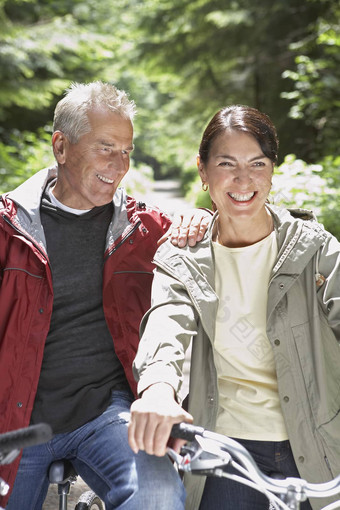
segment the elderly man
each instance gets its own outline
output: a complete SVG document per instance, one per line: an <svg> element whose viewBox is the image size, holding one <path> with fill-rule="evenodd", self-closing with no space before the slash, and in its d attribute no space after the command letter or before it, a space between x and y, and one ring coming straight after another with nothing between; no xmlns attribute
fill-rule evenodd
<svg viewBox="0 0 340 510"><path fill-rule="evenodd" d="M131 367L136 352L140 319L149 307L153 266L151 262L159 239L170 227L170 219L158 210L127 196L119 184L129 168L130 153L133 149L133 117L136 109L125 93L108 84L96 82L87 85L74 84L56 107L52 140L56 166L39 172L14 191L2 196L0 203L0 331L1 351L0 366L1 380L0 419L2 432L41 422L50 423L54 433L52 440L45 444L25 449L21 459L2 469L1 475L13 489L7 506L9 510L41 510L48 488L47 468L54 459L70 459L80 475L104 501L107 509L179 510L184 507L184 491L178 476L167 457L160 458L141 452L135 455L129 447L127 437L129 410L136 389ZM199 240L205 225L194 216L191 234Z"/></svg>

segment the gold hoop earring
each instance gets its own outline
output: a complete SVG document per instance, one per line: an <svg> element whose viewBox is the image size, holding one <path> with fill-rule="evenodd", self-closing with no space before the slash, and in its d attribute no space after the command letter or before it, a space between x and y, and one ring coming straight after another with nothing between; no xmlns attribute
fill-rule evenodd
<svg viewBox="0 0 340 510"><path fill-rule="evenodd" d="M203 182L202 183L202 189L205 193L208 189L208 184Z"/></svg>

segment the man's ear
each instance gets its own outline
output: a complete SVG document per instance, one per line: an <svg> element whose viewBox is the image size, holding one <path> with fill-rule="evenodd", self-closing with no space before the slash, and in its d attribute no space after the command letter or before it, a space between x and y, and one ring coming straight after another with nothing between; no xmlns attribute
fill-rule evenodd
<svg viewBox="0 0 340 510"><path fill-rule="evenodd" d="M58 163L59 164L63 164L65 163L66 155L66 149L68 142L68 141L66 137L63 132L59 131L55 131L52 136L52 145L55 158Z"/></svg>

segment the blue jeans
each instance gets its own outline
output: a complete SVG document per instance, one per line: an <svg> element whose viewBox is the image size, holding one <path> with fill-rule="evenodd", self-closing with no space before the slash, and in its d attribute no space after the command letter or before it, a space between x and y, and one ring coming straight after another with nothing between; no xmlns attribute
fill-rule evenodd
<svg viewBox="0 0 340 510"><path fill-rule="evenodd" d="M168 457L151 456L142 451L135 455L129 447L127 436L127 426L132 398L128 393L121 391L114 391L110 405L102 415L72 432L55 435L48 443L24 449L12 493L6 510L41 510L48 488L48 468L52 461L64 458L71 460L80 476L100 497L104 502L107 510L117 509L122 510L180 510L184 509L185 493L181 480Z"/></svg>
<svg viewBox="0 0 340 510"><path fill-rule="evenodd" d="M268 510L269 504L267 497L259 492L240 483L224 478L209 477L206 481L205 487L199 510ZM289 441L276 442L268 441L256 441L235 439L240 443L250 452L259 467L266 475L278 477L300 477L292 454ZM301 504L301 510L312 510L309 502L307 501ZM240 474L229 467L228 472Z"/></svg>

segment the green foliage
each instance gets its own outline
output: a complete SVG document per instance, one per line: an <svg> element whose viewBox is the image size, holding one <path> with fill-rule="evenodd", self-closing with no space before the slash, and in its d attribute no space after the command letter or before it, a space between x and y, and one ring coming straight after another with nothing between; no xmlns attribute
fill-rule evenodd
<svg viewBox="0 0 340 510"><path fill-rule="evenodd" d="M310 165L292 155L287 155L283 163L276 170L273 177L273 185L271 195L271 200L274 204L286 207L299 207L313 210L320 222L324 224L325 228L340 240L340 226L339 222L340 200L340 190L339 186L340 182L340 157L334 158L329 157L323 160L321 164L314 164Z"/></svg>
<svg viewBox="0 0 340 510"><path fill-rule="evenodd" d="M136 166L135 162L132 159L131 163L131 167L126 175L122 180L121 184L126 190L128 194L137 198L138 196L145 195L152 186L153 180L153 172L152 168L147 165L142 165Z"/></svg>
<svg viewBox="0 0 340 510"><path fill-rule="evenodd" d="M283 205L286 207L298 207L312 209L318 215L320 214L322 195L329 192L326 181L322 176L322 165L309 165L301 159L297 159L295 155L287 155L284 161L275 171L273 178L273 183L271 193L271 201L276 205Z"/></svg>
<svg viewBox="0 0 340 510"><path fill-rule="evenodd" d="M201 180L196 171L196 176L191 183L187 193L186 198L193 206L193 207L197 207L212 208L212 202L210 196L209 191L202 191L202 185Z"/></svg>
<svg viewBox="0 0 340 510"><path fill-rule="evenodd" d="M50 144L50 139L51 135L46 130L40 129L37 134L30 132L18 132L13 133L8 144L0 143L0 193L11 190L19 185L37 171L54 163L54 159Z"/></svg>
<svg viewBox="0 0 340 510"><path fill-rule="evenodd" d="M5 1L0 2L0 74L1 79L0 96L0 120L11 128L18 127L18 118L12 119L12 113L20 109L19 128L25 123L25 128L29 127L32 111L38 112L38 116L43 117L43 124L51 120L51 113L56 100L72 80L89 81L97 76L114 59L116 43L112 35L103 35L90 15L93 5L92 1L77 1L27 0ZM34 121L31 128L37 127Z"/></svg>
<svg viewBox="0 0 340 510"><path fill-rule="evenodd" d="M216 110L227 104L242 103L257 107L270 115L279 130L282 154L294 151L307 160L309 147L304 143L307 135L313 144L314 134L312 127L305 125L303 118L291 120L288 116L290 106L286 99L280 97L283 87L288 94L294 86L281 77L287 69L293 70L295 53L289 46L311 36L314 25L327 9L323 2L292 0L285 2L278 0L264 0L259 4L249 0L228 1L216 0L148 0L140 3L126 0L126 8L135 12L134 18L130 18L130 31L138 42L130 59L131 64L141 68L162 94L154 110L155 116L151 121L151 128L156 127L154 139L160 145L166 147L165 154L169 154L167 168L181 168L186 172L188 157L195 146L206 123ZM172 139L172 146L167 149L169 134Z"/></svg>
<svg viewBox="0 0 340 510"><path fill-rule="evenodd" d="M99 27L102 20L107 18L107 5L97 7L95 0L60 0L0 0L0 137L0 187L2 191L10 189L52 160L50 144L46 144L43 132L45 125L51 122L55 104L60 98L65 88L73 81L89 81L100 78L117 56L118 45L112 31L104 35Z"/></svg>
<svg viewBox="0 0 340 510"><path fill-rule="evenodd" d="M70 82L102 79L128 91L137 104L138 112L135 122L135 140L134 165L130 177L137 187L139 179L144 187L143 167L151 167L155 178L178 177L186 193L191 187L191 194L210 207L208 193L201 192L195 165L195 157L203 129L213 114L222 106L233 103L243 103L257 107L270 115L278 129L281 155L294 153L307 164L320 162L322 169L317 175L327 181L327 192L317 205L325 225L332 225L332 232L336 230L335 212L340 210L336 191L339 187L338 147L339 117L339 3L334 0L193 0L101 0L0 0L0 190L12 188L39 168L43 167L52 155L44 127L51 122L55 105Z"/></svg>
<svg viewBox="0 0 340 510"><path fill-rule="evenodd" d="M291 80L294 84L294 91L282 92L281 96L293 102L289 114L292 119L302 120L309 129L307 133L313 132L315 136L302 138L308 149L309 158L313 159L330 154L338 154L338 134L340 130L340 25L340 4L324 0L320 2L325 8L324 12L310 25L310 34L298 41L290 44L290 49L295 55L295 69L287 69L282 76ZM315 0L308 0L311 4Z"/></svg>

